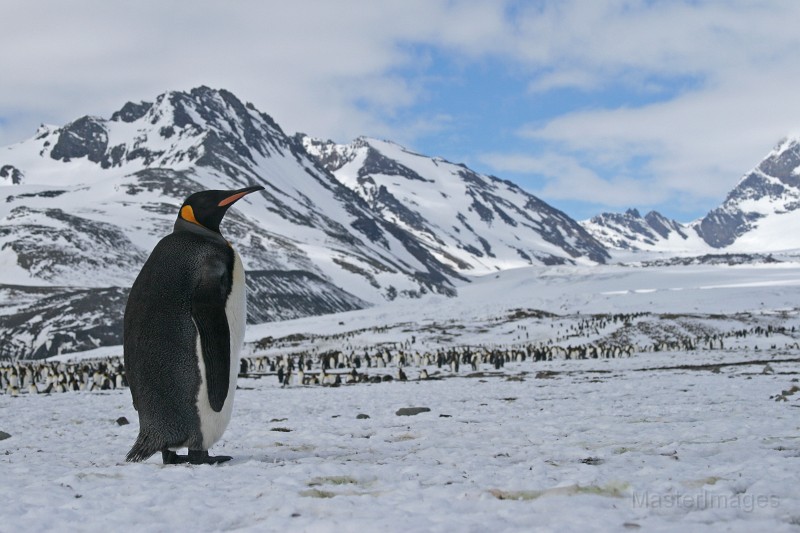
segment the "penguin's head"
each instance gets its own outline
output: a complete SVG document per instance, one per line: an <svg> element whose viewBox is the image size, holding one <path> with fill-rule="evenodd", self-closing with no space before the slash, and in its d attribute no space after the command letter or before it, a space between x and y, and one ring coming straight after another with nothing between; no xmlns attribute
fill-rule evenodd
<svg viewBox="0 0 800 533"><path fill-rule="evenodd" d="M246 195L264 189L264 187L259 185L231 191L219 190L207 190L190 195L181 206L178 217L178 221L183 221L198 225L219 234L219 225L228 209L234 203Z"/></svg>

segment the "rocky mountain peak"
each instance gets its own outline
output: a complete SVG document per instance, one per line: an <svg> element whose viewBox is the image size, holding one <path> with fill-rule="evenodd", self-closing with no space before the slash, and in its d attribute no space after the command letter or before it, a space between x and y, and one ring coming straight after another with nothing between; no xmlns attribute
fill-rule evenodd
<svg viewBox="0 0 800 533"><path fill-rule="evenodd" d="M480 274L504 268L534 264L563 264L578 261L603 262L609 257L604 248L581 227L566 215L510 182L475 172L464 165L416 153L392 142L362 137L346 145L304 137L302 143L308 153L345 185L360 196L376 215L409 231L424 248L455 271L462 274Z"/></svg>
<svg viewBox="0 0 800 533"><path fill-rule="evenodd" d="M87 157L90 162L100 163L106 154L108 147L108 132L103 119L97 117L85 116L70 123L59 130L57 140L50 152L50 156L54 159L68 162L73 159Z"/></svg>
<svg viewBox="0 0 800 533"><path fill-rule="evenodd" d="M356 141L348 145L344 145L338 144L331 140L325 140L309 136L303 133L296 133L295 138L296 142L311 156L325 168L330 171L334 172L353 160L357 155L358 149L367 146Z"/></svg>
<svg viewBox="0 0 800 533"><path fill-rule="evenodd" d="M218 90L203 86L187 92L173 91L163 93L153 101L127 102L107 120L99 117L82 117L60 128L38 131L36 138L43 141L42 151L57 161L68 162L83 158L104 168L123 167L168 167L193 165L208 166L246 180L248 171L255 169L257 159L271 156L294 148L293 143L270 116L260 112L251 104L245 104L230 92L223 89Z"/></svg>
<svg viewBox="0 0 800 533"><path fill-rule="evenodd" d="M656 211L650 211L645 215L644 219L653 230L664 239L668 239L672 233L676 234L685 240L689 238L688 236L687 229L684 225L672 219L669 219Z"/></svg>
<svg viewBox="0 0 800 533"><path fill-rule="evenodd" d="M696 230L709 245L715 248L722 248L732 245L741 237L764 225L765 219L770 219L797 211L800 206L800 139L793 137L786 137L752 170L743 176L739 182L731 191L722 205L712 210L695 225Z"/></svg>
<svg viewBox="0 0 800 533"><path fill-rule="evenodd" d="M757 167L764 175L776 178L786 185L791 187L800 188L800 157L800 138L794 137L785 137L773 150Z"/></svg>
<svg viewBox="0 0 800 533"><path fill-rule="evenodd" d="M187 92L165 92L152 100L126 103L108 119L86 116L60 127L42 128L33 138L0 151L0 184L9 186L0 208L0 245L7 267L0 272L0 291L14 301L0 309L0 338L10 338L19 357L43 356L66 351L93 348L99 343L118 342L125 294L135 274L157 241L171 230L181 199L202 189L232 189L259 183L266 189L238 203L225 219L224 234L237 248L248 271L249 320L274 320L360 308L388 299L417 297L430 292L454 296L456 284L466 281L449 260L442 260L399 220L384 216L338 180L306 151L298 138L289 138L271 118L227 91L200 87ZM329 142L307 143L348 161L367 154L368 143L363 141L345 149ZM36 327L21 317L42 316ZM23 285L31 290L3 289Z"/></svg>
<svg viewBox="0 0 800 533"><path fill-rule="evenodd" d="M622 213L603 213L583 222L583 226L594 236L610 248L628 250L654 250L664 245L666 241L680 242L689 239L689 234L685 226L664 216L656 211L650 211L644 217L636 208L631 208Z"/></svg>
<svg viewBox="0 0 800 533"><path fill-rule="evenodd" d="M140 103L127 102L120 110L113 113L110 121L130 123L140 119L151 109L153 104L150 102L138 102Z"/></svg>
<svg viewBox="0 0 800 533"><path fill-rule="evenodd" d="M642 217L637 209L629 209L623 214L604 213L584 222L584 227L597 238L611 248L658 251L707 252L725 248L751 253L800 248L800 243L787 228L793 227L800 222L800 136L790 136L781 140L756 167L744 175L729 193L723 203L699 220L686 224L679 223L653 211Z"/></svg>

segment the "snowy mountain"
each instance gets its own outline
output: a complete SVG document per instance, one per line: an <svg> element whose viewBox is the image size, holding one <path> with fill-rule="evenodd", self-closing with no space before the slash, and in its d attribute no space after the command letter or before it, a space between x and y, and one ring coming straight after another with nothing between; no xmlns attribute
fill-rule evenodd
<svg viewBox="0 0 800 533"><path fill-rule="evenodd" d="M203 189L232 189L259 183L267 190L244 199L227 215L222 231L241 253L249 276L249 322L256 323L360 309L397 298L416 298L429 293L453 296L473 277L524 266L603 264L610 259L608 250L647 251L681 255L752 254L800 248L796 232L786 231L800 222L800 138L787 138L737 184L722 205L701 219L685 225L653 212L604 213L580 224L511 182L472 171L463 165L412 152L395 143L362 137L347 145L298 134L290 137L268 116L226 91L200 87L187 92L166 92L151 102L128 102L108 118L85 116L63 126L42 125L32 138L0 150L0 356L39 357L118 342L127 290L156 241L171 231L179 204L191 193Z"/></svg>
<svg viewBox="0 0 800 533"><path fill-rule="evenodd" d="M684 224L669 219L654 211L642 217L636 209L630 209L623 214L604 213L582 222L583 227L599 241L611 249L683 253L733 252L753 254L798 249L800 245L800 235L791 229L800 227L800 137L789 137L784 139L751 171L743 176L721 205L699 220Z"/></svg>
<svg viewBox="0 0 800 533"><path fill-rule="evenodd" d="M786 137L755 168L744 176L729 194L721 206L713 210L694 224L695 231L713 248L727 248L738 251L773 251L796 248L800 248L800 238L795 228L800 228L800 137Z"/></svg>
<svg viewBox="0 0 800 533"><path fill-rule="evenodd" d="M637 251L671 252L707 252L710 248L690 226L665 217L656 211L651 211L643 216L635 209L630 209L623 213L603 213L583 222L583 227L599 241L611 249Z"/></svg>
<svg viewBox="0 0 800 533"><path fill-rule="evenodd" d="M436 258L462 274L480 275L500 270L535 265L604 263L609 257L604 247L568 216L508 181L476 173L465 166L411 152L394 143L361 137L347 146L299 135L299 139L308 152L312 155L341 182L360 196L378 216L407 231Z"/></svg>
<svg viewBox="0 0 800 533"><path fill-rule="evenodd" d="M260 183L267 190L241 200L227 215L221 231L239 250L249 274L249 322L261 322L362 308L397 297L414 298L429 292L452 296L469 275L522 265L603 262L608 257L603 247L570 218L508 182L474 173L465 167L412 154L394 144L361 140L348 147L312 143L302 136L288 137L270 117L226 91L200 87L187 92L166 92L151 102L127 103L109 118L85 116L61 127L42 125L33 138L0 150L0 355L35 357L91 348L119 338L127 290L156 241L171 231L179 206L187 195L201 189L233 189ZM323 148L330 152L323 162Z"/></svg>

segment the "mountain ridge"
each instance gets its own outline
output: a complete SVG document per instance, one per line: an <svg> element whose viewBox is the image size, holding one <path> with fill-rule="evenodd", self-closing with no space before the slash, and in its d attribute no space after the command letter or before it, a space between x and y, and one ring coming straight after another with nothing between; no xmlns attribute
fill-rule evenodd
<svg viewBox="0 0 800 533"><path fill-rule="evenodd" d="M800 136L789 136L784 138L751 170L743 175L718 207L711 209L705 216L687 223L679 223L653 211L643 218L636 209L630 209L624 213L603 213L581 223L592 235L611 249L691 253L711 253L723 251L737 253L756 253L775 252L800 248L800 240L785 228L800 226Z"/></svg>
<svg viewBox="0 0 800 533"><path fill-rule="evenodd" d="M127 102L109 118L82 116L63 126L41 126L32 138L0 149L0 289L9 299L0 309L0 353L39 357L92 348L119 337L126 291L156 241L171 231L178 208L186 196L200 189L234 189L253 184L264 185L264 192L244 199L226 216L222 233L237 246L248 273L250 321L272 320L357 309L395 298L415 298L431 292L453 297L470 276L513 265L593 263L607 260L606 250L571 219L508 182L399 148L400 161L376 151L360 171L364 183L401 179L420 184L450 184L458 191L470 190L470 203L450 221L441 209L434 224L388 189L375 200L342 183L327 166L310 154L299 136L288 136L271 117L227 91L200 87L187 92L167 91L151 101ZM459 170L431 178L405 166L408 157L435 170L438 164ZM444 224L455 227L444 239L436 236Z"/></svg>
<svg viewBox="0 0 800 533"><path fill-rule="evenodd" d="M308 151L342 183L357 193L381 216L401 223L434 251L443 255L464 273L485 274L497 269L513 268L535 264L560 264L583 259L596 263L604 263L610 256L587 232L564 213L550 206L512 182L489 175L478 174L464 165L418 154L392 142L362 137L344 145L302 135L301 140ZM512 231L514 237L524 244L510 242L505 237L505 230ZM434 190L433 198L425 195L428 189ZM447 212L447 218L438 217L441 210Z"/></svg>
<svg viewBox="0 0 800 533"><path fill-rule="evenodd" d="M800 223L800 139L787 137L750 172L744 175L719 207L685 225L655 212L605 213L579 223L511 181L473 171L465 165L417 153L394 142L362 137L344 145L303 134L287 135L271 117L227 91L202 86L188 91L167 91L151 101L128 102L108 117L82 116L63 126L42 125L31 138L0 149L0 357L43 357L118 342L127 289L155 243L170 231L182 200L196 190L264 185L265 192L243 199L226 217L222 231L238 248L248 273L248 316L251 323L360 309L398 298L417 298L432 293L450 297L474 277L509 269L549 265L599 265L614 259L610 251L642 251L743 262L742 254L800 247L785 228Z"/></svg>

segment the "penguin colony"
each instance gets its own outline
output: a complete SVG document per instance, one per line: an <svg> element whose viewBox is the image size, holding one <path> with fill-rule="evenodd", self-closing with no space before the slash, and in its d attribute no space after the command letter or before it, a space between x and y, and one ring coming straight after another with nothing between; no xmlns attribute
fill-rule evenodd
<svg viewBox="0 0 800 533"><path fill-rule="evenodd" d="M173 231L158 243L145 263L131 288L125 311L123 331L124 365L134 406L139 416L139 435L126 457L127 461L142 462L160 450L164 464L214 464L230 460L229 456L210 457L208 449L220 439L230 420L246 320L245 275L241 259L232 246L220 233L220 224L228 209L244 196L265 189L259 185L231 191L210 190L196 193L188 197L180 208ZM188 455L180 456L175 451L188 447Z"/></svg>
<svg viewBox="0 0 800 533"><path fill-rule="evenodd" d="M128 387L122 362L119 357L101 360L82 361L78 363L48 362L37 361L0 364L0 392L14 396L22 394L45 394L81 391L104 391Z"/></svg>
<svg viewBox="0 0 800 533"><path fill-rule="evenodd" d="M274 378L283 386L334 386L348 384L428 379L461 373L501 368L510 362L626 357L643 352L731 349L726 340L753 337L769 338L775 335L793 336L796 332L791 328L757 326L753 328L732 331L723 335L714 335L639 346L629 345L573 345L531 344L515 349L480 346L430 350L412 350L409 343L399 347L357 351L333 351L325 353L301 353L275 356L259 355L240 358L238 377ZM27 394L84 391L103 391L127 387L127 381L120 357L68 363L40 361L23 361L0 363L0 394L22 396ZM281 341L269 341L272 348L281 347ZM794 342L783 347L800 349L800 344ZM266 351L265 340L257 351ZM767 348L776 349L777 345L768 343Z"/></svg>

